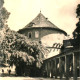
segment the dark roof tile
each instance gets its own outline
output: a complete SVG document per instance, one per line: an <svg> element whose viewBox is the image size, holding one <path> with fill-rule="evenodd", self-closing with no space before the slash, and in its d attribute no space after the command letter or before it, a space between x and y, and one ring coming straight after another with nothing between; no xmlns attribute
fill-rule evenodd
<svg viewBox="0 0 80 80"><path fill-rule="evenodd" d="M56 26L47 19L49 18L47 18L40 12L37 17L32 20L29 24L25 26L25 28L30 27L48 27L57 28L58 30L58 27Z"/></svg>

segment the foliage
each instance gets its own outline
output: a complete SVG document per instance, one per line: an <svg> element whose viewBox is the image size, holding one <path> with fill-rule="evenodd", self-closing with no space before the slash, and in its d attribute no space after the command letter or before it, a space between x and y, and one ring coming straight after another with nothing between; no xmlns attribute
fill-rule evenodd
<svg viewBox="0 0 80 80"><path fill-rule="evenodd" d="M74 36L75 42L76 44L73 46L79 46L80 42L79 38L80 40L80 5L79 3L76 10L77 16L78 19L79 17L79 22L76 24L76 28L73 33L73 38Z"/></svg>
<svg viewBox="0 0 80 80"><path fill-rule="evenodd" d="M6 26L5 31L3 41L2 40L0 52L4 55L4 61L6 61L6 56L5 58L6 54L8 57L8 61L11 67L14 63L16 67L16 73L19 75L23 74L25 70L23 70L23 66L25 68L24 69L29 66L29 68L33 67L34 68L35 67L39 69L40 68L41 68L43 61L45 58L46 53L47 53L49 52L45 49L47 48L45 48L40 44L39 43L30 41L27 37L16 32L11 30L7 27ZM26 65L24 66L22 65ZM17 69L21 69L19 70ZM21 70L22 69L22 72ZM18 72L19 71L21 72Z"/></svg>
<svg viewBox="0 0 80 80"><path fill-rule="evenodd" d="M2 9L4 2L4 0L0 0L0 11Z"/></svg>
<svg viewBox="0 0 80 80"><path fill-rule="evenodd" d="M77 17L80 16L80 5L79 3L76 10L77 16Z"/></svg>
<svg viewBox="0 0 80 80"><path fill-rule="evenodd" d="M2 55L4 64L6 61L10 64L11 67L13 64L16 66L16 74L21 76L22 75L26 75L28 71L27 71L26 71L28 67L28 70L30 70L30 71L34 69L39 72L40 69L42 65L44 58L45 60L46 55L48 52L49 51L45 48L39 43L30 41L27 37L16 32L9 29L7 24L6 23L8 18L10 14L3 6L2 9L0 11L0 29L1 27L0 32L0 55ZM31 75L33 75L32 73Z"/></svg>
<svg viewBox="0 0 80 80"><path fill-rule="evenodd" d="M10 13L3 7L0 11L0 28L2 28L6 25L7 21L8 17L9 18Z"/></svg>
<svg viewBox="0 0 80 80"><path fill-rule="evenodd" d="M5 8L5 7L0 7L0 44L2 42L4 35L6 31L5 31L8 27L6 26L9 26L5 23L7 23L7 19L8 19L10 14ZM3 5L4 1L5 0L0 0L1 3L0 4L3 4L1 6Z"/></svg>
<svg viewBox="0 0 80 80"><path fill-rule="evenodd" d="M77 7L76 11L77 15L77 16L79 19L79 22L75 25L78 27L74 30L73 34L74 38L79 38L80 32L80 18L79 18L80 16L80 3Z"/></svg>

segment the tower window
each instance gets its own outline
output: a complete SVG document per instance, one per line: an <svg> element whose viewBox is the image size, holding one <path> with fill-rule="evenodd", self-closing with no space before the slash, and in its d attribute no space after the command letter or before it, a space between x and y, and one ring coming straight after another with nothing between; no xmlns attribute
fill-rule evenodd
<svg viewBox="0 0 80 80"><path fill-rule="evenodd" d="M39 38L39 31L35 31L35 38Z"/></svg>
<svg viewBox="0 0 80 80"><path fill-rule="evenodd" d="M32 36L32 32L28 32L28 38L31 38Z"/></svg>

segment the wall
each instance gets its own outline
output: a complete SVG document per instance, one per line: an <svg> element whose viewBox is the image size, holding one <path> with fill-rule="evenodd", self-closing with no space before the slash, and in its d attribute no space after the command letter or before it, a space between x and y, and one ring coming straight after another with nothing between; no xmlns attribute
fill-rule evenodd
<svg viewBox="0 0 80 80"><path fill-rule="evenodd" d="M54 43L58 43L63 44L63 40L65 39L65 35L61 32L53 29L48 29L34 28L28 28L23 30L19 33L26 34L24 35L28 36L28 32L31 32L32 34L32 36L31 40L42 41L40 42L44 45L43 46L47 47L51 46L49 47L52 47ZM49 55L48 53L47 58L54 56L58 54L59 54L60 50L61 49L54 49L56 50L52 49L48 49L49 51ZM39 31L39 38L35 38L35 31Z"/></svg>
<svg viewBox="0 0 80 80"><path fill-rule="evenodd" d="M25 34L28 38L28 32L31 32L32 34L31 40L32 39L33 40L37 40L37 41L41 40L41 38L49 34L56 34L54 35L58 34L62 35L60 34L65 35L61 32L53 29L47 29L43 28L45 29L39 28L28 28L26 29L25 29L19 32L22 34ZM39 31L39 38L35 38L35 31Z"/></svg>

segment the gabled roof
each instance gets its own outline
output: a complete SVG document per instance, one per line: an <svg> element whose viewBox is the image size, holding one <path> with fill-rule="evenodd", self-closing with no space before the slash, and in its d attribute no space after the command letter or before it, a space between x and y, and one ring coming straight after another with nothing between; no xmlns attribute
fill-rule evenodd
<svg viewBox="0 0 80 80"><path fill-rule="evenodd" d="M48 27L57 28L58 30L58 27L56 26L47 19L49 18L47 18L40 12L37 16L37 17L32 20L29 24L25 26L25 28L32 27Z"/></svg>

